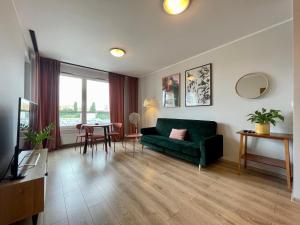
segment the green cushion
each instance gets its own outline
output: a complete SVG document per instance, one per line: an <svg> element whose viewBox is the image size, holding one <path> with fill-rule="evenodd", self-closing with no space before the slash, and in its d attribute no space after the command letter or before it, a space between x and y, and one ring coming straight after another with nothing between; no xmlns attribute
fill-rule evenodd
<svg viewBox="0 0 300 225"><path fill-rule="evenodd" d="M180 147L176 142L169 138L163 136L157 135L146 135L141 138L143 139L142 141L148 142L148 143L164 147L164 148L168 148L173 150L181 152L181 148Z"/></svg>
<svg viewBox="0 0 300 225"><path fill-rule="evenodd" d="M182 153L170 150L165 150L167 151L163 152L174 157L184 160L188 161L194 164L197 164L198 165L200 161L200 157L196 157L192 156Z"/></svg>
<svg viewBox="0 0 300 225"><path fill-rule="evenodd" d="M200 156L200 145L196 144L191 142L173 139L170 139L170 138L158 135L144 135L142 138L142 142L150 143L150 144L163 147L164 149L168 149L179 152L184 153L188 155L195 156Z"/></svg>
<svg viewBox="0 0 300 225"><path fill-rule="evenodd" d="M162 147L147 143L143 143L145 144L151 148L151 150L159 152L163 154L164 154L175 157L179 159L181 159L198 165L200 161L200 157L196 157L192 156L179 152L171 150L165 149L162 148Z"/></svg>
<svg viewBox="0 0 300 225"><path fill-rule="evenodd" d="M156 126L156 130L158 134L165 137L169 137L170 133L173 128L178 129L187 129L187 133L185 139L187 141L193 142L197 144L199 144L202 137L208 137L216 134L217 124L216 122L212 121L190 120L180 119L158 118Z"/></svg>
<svg viewBox="0 0 300 225"><path fill-rule="evenodd" d="M184 143L181 143L181 151L186 154L189 155L196 156L200 156L200 145L190 142L185 141Z"/></svg>

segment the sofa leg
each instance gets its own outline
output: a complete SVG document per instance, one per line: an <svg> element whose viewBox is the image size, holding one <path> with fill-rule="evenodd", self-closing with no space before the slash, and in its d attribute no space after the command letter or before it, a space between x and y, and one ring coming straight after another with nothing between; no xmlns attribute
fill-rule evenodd
<svg viewBox="0 0 300 225"><path fill-rule="evenodd" d="M199 165L199 170L200 172L202 167L200 163Z"/></svg>

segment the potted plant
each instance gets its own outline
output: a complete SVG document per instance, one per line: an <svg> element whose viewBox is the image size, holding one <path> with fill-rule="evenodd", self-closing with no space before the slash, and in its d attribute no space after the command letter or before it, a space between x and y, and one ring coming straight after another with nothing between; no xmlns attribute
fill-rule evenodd
<svg viewBox="0 0 300 225"><path fill-rule="evenodd" d="M250 121L253 123L255 123L255 132L258 134L270 134L270 124L274 125L275 126L277 121L279 120L284 121L284 118L280 110L277 110L271 109L268 111L264 108L263 107L261 111L257 110L254 113L248 114L248 121Z"/></svg>
<svg viewBox="0 0 300 225"><path fill-rule="evenodd" d="M37 150L38 149L42 149L43 147L43 141L47 140L51 138L51 131L54 129L55 125L51 123L45 128L42 131L38 132L37 132L30 130L26 133L24 135L26 136L26 140L30 142L33 148L33 149Z"/></svg>

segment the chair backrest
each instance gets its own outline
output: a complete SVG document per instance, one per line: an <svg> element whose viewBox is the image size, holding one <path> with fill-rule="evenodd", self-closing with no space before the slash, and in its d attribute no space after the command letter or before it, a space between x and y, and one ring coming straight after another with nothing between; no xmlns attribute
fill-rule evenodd
<svg viewBox="0 0 300 225"><path fill-rule="evenodd" d="M79 133L81 133L82 129L82 124L76 124L76 126L75 126Z"/></svg>
<svg viewBox="0 0 300 225"><path fill-rule="evenodd" d="M94 128L93 127L85 126L85 131L86 131L88 135L93 135L94 131Z"/></svg>
<svg viewBox="0 0 300 225"><path fill-rule="evenodd" d="M130 113L129 116L129 122L136 127L137 127L141 117L139 116L141 115L135 112L132 113Z"/></svg>
<svg viewBox="0 0 300 225"><path fill-rule="evenodd" d="M117 132L120 133L123 126L123 124L121 123L113 123L112 126L113 132Z"/></svg>

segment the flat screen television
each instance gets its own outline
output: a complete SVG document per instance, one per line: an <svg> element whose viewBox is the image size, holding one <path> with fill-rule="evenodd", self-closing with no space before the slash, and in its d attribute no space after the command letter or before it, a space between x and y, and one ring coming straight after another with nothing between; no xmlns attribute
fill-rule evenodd
<svg viewBox="0 0 300 225"><path fill-rule="evenodd" d="M25 132L26 134L29 130L36 131L37 129L37 104L28 100L21 98L19 98L18 122L17 133L17 140L16 147L18 151L31 150L32 146L26 140L26 139Z"/></svg>
<svg viewBox="0 0 300 225"><path fill-rule="evenodd" d="M0 166L1 169L0 174L0 180L4 177L8 171L10 165L11 171L11 177L16 180L18 177L22 177L18 172L18 168L20 160L19 159L19 155L21 151L29 150L33 149L26 139L25 133L30 130L37 131L37 104L23 98L19 98L18 102L17 127L16 140L16 144L14 149L7 148L1 150L6 152L6 157L1 159Z"/></svg>

